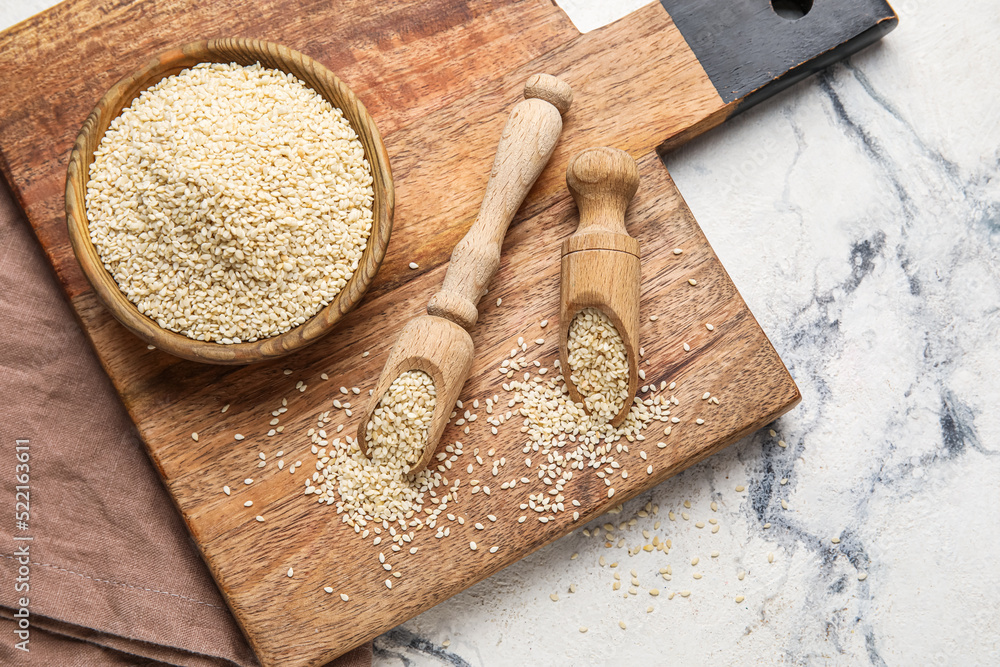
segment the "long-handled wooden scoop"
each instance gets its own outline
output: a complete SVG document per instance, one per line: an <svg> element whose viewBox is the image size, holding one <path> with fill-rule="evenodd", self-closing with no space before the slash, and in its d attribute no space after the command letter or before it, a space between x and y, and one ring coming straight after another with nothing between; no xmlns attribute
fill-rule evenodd
<svg viewBox="0 0 1000 667"><path fill-rule="evenodd" d="M639 177L637 165L627 153L618 149L603 147L585 150L571 159L567 169L567 183L579 210L580 221L576 232L564 240L562 247L560 320L560 365L570 396L576 402L586 404L577 387L570 379L567 344L570 327L574 317L588 307L600 310L609 317L623 340L628 360L628 398L611 423L617 427L626 418L638 385L637 364L640 282L639 242L626 233L625 212L638 187Z"/></svg>
<svg viewBox="0 0 1000 667"><path fill-rule="evenodd" d="M567 84L550 75L538 74L529 78L524 91L525 99L514 107L504 128L479 213L471 228L455 248L441 290L430 301L426 315L415 318L406 324L392 348L358 428L358 440L361 450L370 456L365 437L368 423L381 398L395 379L408 370L421 370L430 375L434 382L436 393L435 407L422 457L410 468L414 473L425 468L432 456L471 368L474 348L469 331L478 319L477 305L499 265L502 242L510 222L552 154L562 129L562 114L569 110L573 92Z"/></svg>

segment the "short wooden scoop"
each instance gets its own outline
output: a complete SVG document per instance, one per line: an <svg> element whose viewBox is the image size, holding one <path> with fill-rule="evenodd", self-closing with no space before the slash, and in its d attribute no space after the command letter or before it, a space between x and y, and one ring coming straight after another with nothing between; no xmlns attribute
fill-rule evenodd
<svg viewBox="0 0 1000 667"><path fill-rule="evenodd" d="M423 455L410 470L416 472L425 468L431 459L470 370L475 350L469 331L478 319L477 305L499 265L502 242L510 223L524 199L550 158L562 129L562 114L568 110L572 101L572 91L566 83L550 75L536 74L529 79L524 90L525 99L514 107L504 128L479 213L471 228L454 249L442 288L429 302L427 314L408 321L393 345L357 431L360 449L370 456L365 437L368 423L381 398L395 379L408 370L422 370L432 377L436 391L436 402Z"/></svg>
<svg viewBox="0 0 1000 667"><path fill-rule="evenodd" d="M614 148L602 147L585 150L572 158L567 169L567 184L579 210L580 221L576 232L564 240L562 248L560 319L560 365L570 396L577 403L585 403L578 389L570 379L567 343L571 324L577 313L587 308L600 310L609 317L623 340L629 365L628 398L611 423L616 427L626 418L638 385L637 363L640 284L639 243L626 232L625 212L639 185L638 167L628 153Z"/></svg>

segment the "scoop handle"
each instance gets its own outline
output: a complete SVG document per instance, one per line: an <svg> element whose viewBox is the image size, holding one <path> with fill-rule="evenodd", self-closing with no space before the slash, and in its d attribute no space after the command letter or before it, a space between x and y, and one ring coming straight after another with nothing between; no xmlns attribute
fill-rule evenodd
<svg viewBox="0 0 1000 667"><path fill-rule="evenodd" d="M628 236L625 225L625 213L638 188L639 176L636 163L627 152L608 147L599 147L586 150L572 158L567 168L567 184L579 210L580 218L576 234L601 231Z"/></svg>
<svg viewBox="0 0 1000 667"><path fill-rule="evenodd" d="M511 221L552 154L562 129L561 114L568 110L572 100L572 91L567 84L550 75L536 74L525 85L525 99L514 107L504 127L479 213L468 232L454 248L442 288L431 300L427 308L429 314L448 319L469 330L478 320L477 305L499 265L502 242Z"/></svg>

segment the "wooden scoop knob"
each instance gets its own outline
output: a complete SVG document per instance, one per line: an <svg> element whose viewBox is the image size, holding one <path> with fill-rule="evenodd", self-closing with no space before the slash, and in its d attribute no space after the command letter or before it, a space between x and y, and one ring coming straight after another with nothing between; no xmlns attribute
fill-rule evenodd
<svg viewBox="0 0 1000 667"><path fill-rule="evenodd" d="M594 308L606 314L615 326L624 343L629 367L628 398L611 423L617 427L627 416L638 385L637 354L638 342L640 281L639 243L626 232L625 213L638 188L639 176L636 162L625 152L611 147L589 149L577 155L570 161L567 171L567 184L579 209L580 221L577 231L565 240L562 246L560 323L560 353L561 367L571 399L586 404L570 377L568 361L568 334L573 318L583 309Z"/></svg>

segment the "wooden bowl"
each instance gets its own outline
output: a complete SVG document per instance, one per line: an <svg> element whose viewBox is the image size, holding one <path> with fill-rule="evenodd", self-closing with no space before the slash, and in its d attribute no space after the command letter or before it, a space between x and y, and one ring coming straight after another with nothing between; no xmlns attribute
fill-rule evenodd
<svg viewBox="0 0 1000 667"><path fill-rule="evenodd" d="M358 304L374 277L384 257L391 233L394 208L394 189L388 157L379 132L364 106L347 86L325 67L303 54L276 44L254 39L231 38L195 42L165 52L131 75L121 80L105 94L83 125L70 156L65 195L68 231L76 257L98 297L118 321L140 338L162 350L187 360L219 364L244 364L277 358L291 353L313 342L334 328L338 321ZM94 153L112 120L144 90L166 77L201 62L235 63L249 65L259 62L263 66L293 74L343 112L358 136L372 172L374 197L372 230L356 271L335 299L306 322L284 333L250 343L225 344L195 340L163 328L142 313L120 290L112 275L107 271L90 239L85 200L86 188Z"/></svg>

